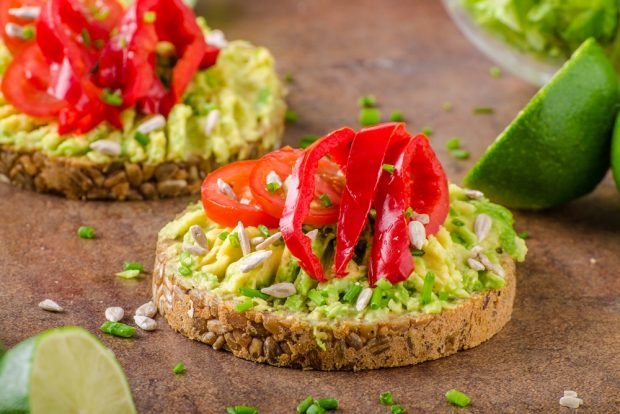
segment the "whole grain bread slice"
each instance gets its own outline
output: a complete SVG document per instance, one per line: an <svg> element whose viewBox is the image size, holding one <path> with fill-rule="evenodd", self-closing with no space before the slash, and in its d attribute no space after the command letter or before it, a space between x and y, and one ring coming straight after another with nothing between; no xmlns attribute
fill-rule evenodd
<svg viewBox="0 0 620 414"><path fill-rule="evenodd" d="M192 339L206 343L216 350L225 350L240 358L276 366L320 370L361 370L410 365L447 356L462 350L474 347L491 338L510 320L516 288L515 263L509 256L503 256L501 260L506 274L506 284L502 289L482 291L465 300L455 308L436 314L396 315L386 320L371 323L354 320L312 322L295 317L293 313L250 310L242 313L235 311L232 301L223 299L208 291L184 288L175 274L168 272L166 263L170 258L165 255L167 248L178 241L163 238L159 237L152 284L153 301L173 329ZM317 343L316 335L320 336L322 344Z"/></svg>

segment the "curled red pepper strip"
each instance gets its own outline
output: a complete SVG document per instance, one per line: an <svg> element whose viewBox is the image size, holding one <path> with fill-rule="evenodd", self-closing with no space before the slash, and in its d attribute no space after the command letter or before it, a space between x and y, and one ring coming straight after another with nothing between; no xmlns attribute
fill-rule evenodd
<svg viewBox="0 0 620 414"><path fill-rule="evenodd" d="M405 134L403 124L389 123L360 130L356 135L351 145L350 152L346 166L346 183L341 200L337 231L337 239L334 264L336 274L342 276L346 274L346 268L353 255L355 247L362 231L367 222L368 214L375 196L376 188L383 171L384 159L389 147L394 145L396 141L409 138Z"/></svg>
<svg viewBox="0 0 620 414"><path fill-rule="evenodd" d="M319 281L326 281L325 274L320 259L313 253L310 239L303 233L302 228L303 221L310 209L310 204L314 197L315 175L319 162L325 156L334 152L341 153L347 148L355 136L355 132L349 128L342 128L327 135L307 148L304 153L297 161L294 167L289 184L283 212L279 223L282 236L289 250L299 261L299 266L312 277Z"/></svg>

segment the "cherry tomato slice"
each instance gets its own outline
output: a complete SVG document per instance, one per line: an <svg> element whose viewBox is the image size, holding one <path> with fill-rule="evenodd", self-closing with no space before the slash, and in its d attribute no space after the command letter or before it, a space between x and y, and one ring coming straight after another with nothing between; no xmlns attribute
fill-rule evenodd
<svg viewBox="0 0 620 414"><path fill-rule="evenodd" d="M249 187L250 176L257 163L254 159L250 161L239 161L226 165L207 175L201 187L201 196L204 209L208 217L219 224L233 228L240 221L247 226L257 226L261 224L271 228L278 227L279 219L268 214L257 204ZM220 191L217 183L219 178L231 186L237 198L236 200ZM243 199L247 200L247 204L241 203Z"/></svg>
<svg viewBox="0 0 620 414"><path fill-rule="evenodd" d="M2 93L11 104L24 113L36 117L55 117L66 104L63 100L58 100L47 92L50 79L49 67L37 45L34 44L27 48L19 55L15 57L3 75L2 84Z"/></svg>
<svg viewBox="0 0 620 414"><path fill-rule="evenodd" d="M304 151L286 147L268 154L258 160L257 165L250 177L250 187L256 201L266 212L275 217L281 218L286 197L286 190L285 185L273 192L267 189L267 177L271 171L275 172L283 182L289 176L296 161ZM336 223L338 219L339 207L344 186L344 176L338 174L339 168L338 164L325 158L320 161L316 176L315 198L312 202L310 212L303 222L312 225L324 225Z"/></svg>
<svg viewBox="0 0 620 414"><path fill-rule="evenodd" d="M34 37L29 39L23 39L19 37L14 37L8 34L6 30L6 25L10 23L24 27L29 26L34 30L34 20L14 16L8 11L26 7L41 7L45 2L45 0L0 0L0 24L2 40L12 54L17 55L24 51L29 46L35 43Z"/></svg>

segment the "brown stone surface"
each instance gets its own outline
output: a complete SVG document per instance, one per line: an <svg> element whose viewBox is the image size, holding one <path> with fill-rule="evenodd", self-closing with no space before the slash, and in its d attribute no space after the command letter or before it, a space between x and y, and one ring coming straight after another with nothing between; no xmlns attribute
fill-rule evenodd
<svg viewBox="0 0 620 414"><path fill-rule="evenodd" d="M518 288L513 319L496 337L478 347L447 358L412 367L356 373L307 372L256 365L173 333L160 318L160 329L151 333L141 332L131 341L98 334L106 306L124 306L128 315L151 296L149 276L137 281L115 278L124 260L142 261L151 271L157 230L185 206L188 199L127 203L78 202L19 190L0 183L0 340L9 346L44 329L67 324L79 324L96 333L116 354L126 371L141 413L223 413L226 405L245 403L259 406L261 413L291 413L297 402L309 394L339 397L344 413L388 413L388 409L376 403L379 392L389 390L412 413L559 413L571 411L557 405L563 389L576 389L586 403L578 412L620 413L620 198L609 177L592 195L564 207L542 213L517 213L517 227L530 232L530 256L518 269ZM459 182L467 169L536 90L508 74L495 81L488 76L490 62L461 37L436 0L388 1L212 1L206 11L213 26L225 29L230 38L245 38L269 47L277 57L281 71L295 74L289 102L300 113L300 122L286 132L287 142L294 143L304 133L321 133L344 124L356 125L356 100L362 93L376 93L385 114L397 107L407 114L412 131L429 125L435 132L432 139L452 181ZM443 393L452 386L470 394L474 403L466 410L453 409L443 401ZM443 148L447 139L458 134L473 156L469 161L454 161ZM67 312L53 315L37 308L36 303L47 297L57 300ZM98 232L95 240L81 240L75 235L79 225L93 225ZM491 104L496 110L495 115L472 116L471 107ZM170 369L181 360L189 368L183 376L174 376ZM444 101L454 102L454 112L444 113L440 107Z"/></svg>

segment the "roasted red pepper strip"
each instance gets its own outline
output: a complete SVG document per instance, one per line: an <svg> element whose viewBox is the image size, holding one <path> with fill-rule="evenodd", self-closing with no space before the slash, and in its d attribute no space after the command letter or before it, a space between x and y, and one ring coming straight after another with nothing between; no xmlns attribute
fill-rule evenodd
<svg viewBox="0 0 620 414"><path fill-rule="evenodd" d="M347 265L353 255L355 246L366 223L368 214L375 196L376 188L383 171L384 158L389 147L403 139L409 139L402 124L394 123L390 123L360 130L356 135L351 145L350 152L346 166L346 185L341 199L337 231L337 238L335 258L335 273L341 276L345 275Z"/></svg>
<svg viewBox="0 0 620 414"><path fill-rule="evenodd" d="M412 140L401 140L390 147L384 161L394 166L393 174L386 173L381 175L375 198L375 206L377 213L375 222L369 272L369 283L373 287L378 279L385 278L393 283L406 280L413 270L413 259L409 250L408 221L405 215L411 195L410 166L412 158Z"/></svg>
<svg viewBox="0 0 620 414"><path fill-rule="evenodd" d="M319 258L313 253L310 239L302 232L302 223L309 211L311 202L314 198L315 172L321 158L333 152L342 153L343 149L348 147L355 136L355 132L349 128L342 128L331 133L316 142L306 149L303 156L298 159L294 167L288 187L288 191L282 216L280 220L280 229L286 245L290 251L299 261L300 267L316 280L325 281L325 274Z"/></svg>

